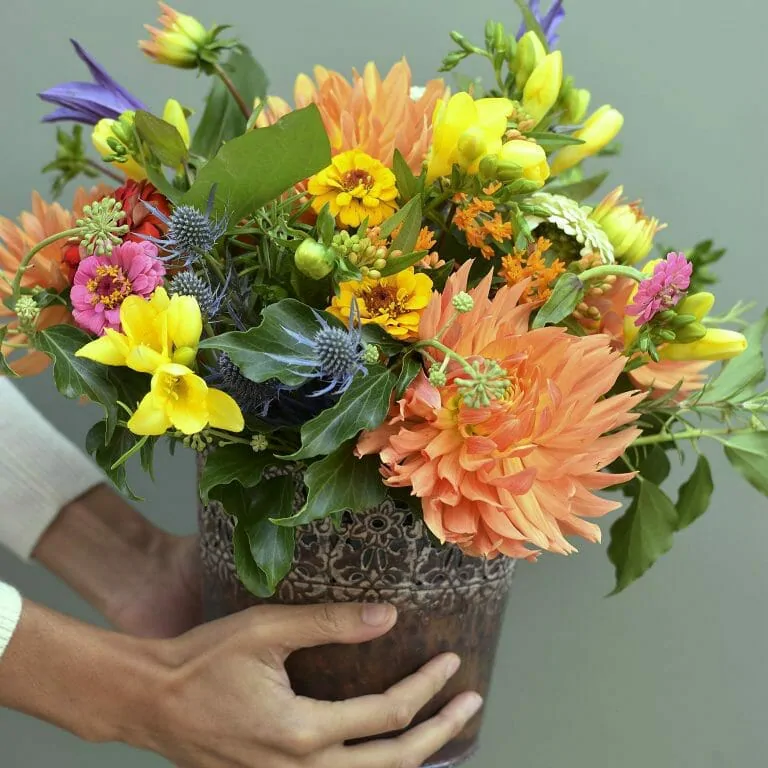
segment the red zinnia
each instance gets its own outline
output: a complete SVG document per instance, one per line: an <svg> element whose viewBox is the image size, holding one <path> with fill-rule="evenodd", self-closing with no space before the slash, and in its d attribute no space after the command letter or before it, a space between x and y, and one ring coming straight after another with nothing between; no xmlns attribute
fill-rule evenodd
<svg viewBox="0 0 768 768"><path fill-rule="evenodd" d="M148 203L155 209L166 216L170 216L170 206L168 200L150 183L146 180L142 181L129 180L114 192L114 198L122 203L126 218L121 224L127 224L131 229L124 239L127 241L142 242L148 237L158 238L165 234L167 227L158 216L153 213L144 203Z"/></svg>

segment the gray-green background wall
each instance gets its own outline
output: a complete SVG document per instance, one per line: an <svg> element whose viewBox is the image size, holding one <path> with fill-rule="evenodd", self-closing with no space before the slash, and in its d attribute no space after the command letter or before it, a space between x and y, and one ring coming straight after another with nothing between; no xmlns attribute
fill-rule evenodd
<svg viewBox="0 0 768 768"><path fill-rule="evenodd" d="M767 763L766 678L768 504L730 472L719 451L711 450L719 484L709 513L676 540L673 551L625 594L607 600L613 573L602 546L585 544L572 558L544 557L538 565L523 564L514 583L481 750L471 768L554 768L563 764L575 768L757 768ZM768 115L764 78L768 10L757 0L565 0L569 15L562 29L566 69L593 92L594 104L610 103L625 112L624 155L613 162L613 179L671 225L663 240L682 248L709 235L730 248L730 258L722 265L717 309L724 310L739 297L766 303L765 135ZM38 122L45 110L34 93L55 83L85 76L66 39L76 37L128 88L158 110L169 95L197 108L207 85L191 74L152 65L135 49L143 24L156 18L153 1L4 0L0 5L0 212L11 217L28 205L31 188L47 188L37 169L53 155L53 129ZM270 73L274 92L289 96L294 75L319 63L345 72L372 59L384 68L406 54L418 83L432 76L449 44L448 32L455 28L479 40L487 17L518 23L513 0L385 0L264 2L257 0L178 0L180 8L206 21L234 24ZM0 765L4 768L147 768L165 765L159 758L117 745L93 746L13 712L0 711ZM195 490L192 457L162 458L156 485L139 483L146 500L141 510L173 531L190 532L194 525ZM29 597L87 620L97 619L79 599L37 566L26 566L0 552L0 577L15 583ZM58 428L80 442L95 413L59 398L46 374L19 386Z"/></svg>

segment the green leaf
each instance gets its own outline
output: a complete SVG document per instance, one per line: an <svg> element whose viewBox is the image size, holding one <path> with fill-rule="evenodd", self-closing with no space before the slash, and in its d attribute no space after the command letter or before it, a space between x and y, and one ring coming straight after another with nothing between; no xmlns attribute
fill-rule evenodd
<svg viewBox="0 0 768 768"><path fill-rule="evenodd" d="M408 201L405 205L384 221L380 226L380 234L381 238L388 238L400 225L405 225L406 219L412 216L412 210L417 210L419 226L421 222L421 197L417 196Z"/></svg>
<svg viewBox="0 0 768 768"><path fill-rule="evenodd" d="M255 382L262 382L275 377L288 386L298 386L305 382L314 371L314 366L301 366L297 364L288 364L279 358L296 357L296 340L286 332L286 328L311 339L321 328L313 310L305 304L294 299L285 299L268 306L262 313L262 321L260 325L245 332L235 331L204 340L200 344L200 348L212 348L226 352L244 376ZM342 327L337 319L329 315L324 315L329 325Z"/></svg>
<svg viewBox="0 0 768 768"><path fill-rule="evenodd" d="M399 232L392 243L391 251L400 251L404 254L409 254L413 257L413 252L417 242L422 223L422 209L421 196L416 194L403 208L408 210Z"/></svg>
<svg viewBox="0 0 768 768"><path fill-rule="evenodd" d="M404 202L408 202L418 194L420 190L419 179L414 175L400 151L395 148L393 159L393 169L396 179L396 184L401 198Z"/></svg>
<svg viewBox="0 0 768 768"><path fill-rule="evenodd" d="M206 458L199 482L199 492L203 503L207 503L211 491L218 486L236 482L245 488L256 486L261 480L264 469L271 463L276 463L274 457L267 453L255 453L251 447L243 444L231 444L212 451Z"/></svg>
<svg viewBox="0 0 768 768"><path fill-rule="evenodd" d="M687 481L681 485L676 506L678 517L677 531L683 530L702 516L709 506L714 487L709 463L705 455L699 455L696 466Z"/></svg>
<svg viewBox="0 0 768 768"><path fill-rule="evenodd" d="M218 485L211 489L209 493L209 501L216 501L221 504L224 512L229 515L239 518L247 514L248 510L249 502L246 489L238 482L232 482L226 485Z"/></svg>
<svg viewBox="0 0 768 768"><path fill-rule="evenodd" d="M417 353L416 355L409 355L404 358L401 370L398 375L395 387L395 399L400 399L407 388L423 368L422 362L420 357Z"/></svg>
<svg viewBox="0 0 768 768"><path fill-rule="evenodd" d="M381 503L387 497L387 490L383 483L379 470L380 463L377 457L369 456L358 459L352 453L353 444L349 443L340 447L330 455L310 465L305 473L304 481L307 488L307 500L303 508L292 517L273 520L277 525L295 527L348 510L355 512L363 512Z"/></svg>
<svg viewBox="0 0 768 768"><path fill-rule="evenodd" d="M105 413L106 439L110 440L117 422L117 390L110 380L108 367L84 358L75 357L75 352L91 341L90 337L82 331L72 326L59 325L38 331L34 337L35 347L49 356L53 362L53 371L54 381L59 392L69 399L84 397L102 406Z"/></svg>
<svg viewBox="0 0 768 768"><path fill-rule="evenodd" d="M673 503L659 487L643 478L639 478L639 492L625 513L611 527L611 540L608 550L609 559L614 564L616 573L616 586L612 594L621 592L650 568L660 556L668 551L672 546L673 534L677 527L677 515Z"/></svg>
<svg viewBox="0 0 768 768"><path fill-rule="evenodd" d="M9 377L10 378L18 378L18 375L10 367L2 351L2 345L8 331L7 325L0 325L0 375Z"/></svg>
<svg viewBox="0 0 768 768"><path fill-rule="evenodd" d="M403 350L404 344L391 336L380 326L373 323L365 324L361 329L361 337L363 342L367 344L372 344L378 347L386 356L394 356Z"/></svg>
<svg viewBox="0 0 768 768"><path fill-rule="evenodd" d="M668 457L664 449L657 445L653 445L650 449L639 465L640 476L656 485L661 485L668 476L671 470L671 465Z"/></svg>
<svg viewBox="0 0 768 768"><path fill-rule="evenodd" d="M253 130L226 143L213 158L200 171L195 182L183 198L183 203L204 209L212 188L216 187L213 209L218 217L228 216L232 221L237 221L280 195L293 185L313 175L331 163L330 145L317 105L310 106L289 113L272 126Z"/></svg>
<svg viewBox="0 0 768 768"><path fill-rule="evenodd" d="M177 168L188 158L188 151L183 139L176 127L169 123L143 110L138 110L135 115L135 129L141 139L149 148L162 165L172 168Z"/></svg>
<svg viewBox="0 0 768 768"><path fill-rule="evenodd" d="M568 146L579 145L585 143L583 140L570 135L551 132L531 132L526 134L526 137L535 139L538 144L546 151L554 151L563 147Z"/></svg>
<svg viewBox="0 0 768 768"><path fill-rule="evenodd" d="M177 204L181 201L182 191L177 188L166 178L161 169L152 167L149 163L145 167L148 179L162 194L175 204Z"/></svg>
<svg viewBox="0 0 768 768"><path fill-rule="evenodd" d="M706 386L700 402L703 406L709 403L727 402L746 392L745 400L753 393L754 387L764 379L766 374L765 363L763 355L763 340L768 329L768 310L766 310L760 319L748 327L744 333L748 343L747 349L741 354L727 362L723 367L721 373Z"/></svg>
<svg viewBox="0 0 768 768"><path fill-rule="evenodd" d="M731 436L723 440L725 454L733 467L755 488L763 494L768 496L768 431L757 432Z"/></svg>
<svg viewBox="0 0 768 768"><path fill-rule="evenodd" d="M117 489L133 500L141 500L132 490L128 483L125 463L119 460L136 446L139 438L129 431L126 427L118 426L111 435L109 439L105 439L106 432L104 420L95 424L86 435L86 450L94 459Z"/></svg>
<svg viewBox="0 0 768 768"><path fill-rule="evenodd" d="M235 567L239 578L248 591L258 597L265 598L272 596L273 592L269 587L265 574L257 566L250 549L250 542L244 526L238 522L235 527L233 537Z"/></svg>
<svg viewBox="0 0 768 768"><path fill-rule="evenodd" d="M384 277L396 274L412 266L421 260L428 252L423 250L404 254L401 256L389 258L385 267L380 270L381 276Z"/></svg>
<svg viewBox="0 0 768 768"><path fill-rule="evenodd" d="M584 296L585 286L577 275L567 272L560 276L554 286L552 293L546 302L538 311L532 325L534 329L543 327L548 324L557 324L571 315Z"/></svg>
<svg viewBox="0 0 768 768"><path fill-rule="evenodd" d="M252 556L257 567L264 573L268 589L272 592L288 572L292 564L295 542L294 531L289 527L279 526L270 520L270 514L276 521L293 516L294 480L292 474L263 481L248 493L248 510L243 517L238 516L238 525L242 526L247 535Z"/></svg>
<svg viewBox="0 0 768 768"><path fill-rule="evenodd" d="M368 375L356 377L347 391L343 393L336 404L304 424L301 429L302 444L300 449L285 459L302 459L331 454L343 443L353 438L362 430L376 428L382 423L387 413L395 383L395 377L389 370L380 366L370 366Z"/></svg>
<svg viewBox="0 0 768 768"><path fill-rule="evenodd" d="M213 156L223 143L243 134L246 129L246 120L231 94L219 78L213 78L213 84L206 101L206 105L192 141L192 151L196 154L207 158ZM244 47L239 50L233 51L224 67L238 91L248 104L253 104L256 98L264 100L267 94L268 81L263 69L253 57L250 51Z"/></svg>
<svg viewBox="0 0 768 768"><path fill-rule="evenodd" d="M549 186L545 191L555 194L566 195L579 203L589 197L597 191L609 175L609 170L592 177L578 181L566 184Z"/></svg>

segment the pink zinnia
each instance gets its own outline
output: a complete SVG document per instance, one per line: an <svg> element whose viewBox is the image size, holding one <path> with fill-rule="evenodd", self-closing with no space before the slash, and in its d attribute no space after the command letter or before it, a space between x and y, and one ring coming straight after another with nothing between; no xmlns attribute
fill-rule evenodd
<svg viewBox="0 0 768 768"><path fill-rule="evenodd" d="M665 260L660 260L655 266L651 276L639 284L637 292L632 303L627 309L627 315L636 316L635 325L639 327L649 322L659 313L672 308L678 303L689 286L692 274L692 264L688 261L683 253L670 252Z"/></svg>
<svg viewBox="0 0 768 768"><path fill-rule="evenodd" d="M114 248L110 256L90 256L79 263L70 294L75 322L83 329L102 336L107 328L120 331L120 307L127 296L134 294L147 298L162 283L166 269L157 257L158 249L152 242L126 242Z"/></svg>

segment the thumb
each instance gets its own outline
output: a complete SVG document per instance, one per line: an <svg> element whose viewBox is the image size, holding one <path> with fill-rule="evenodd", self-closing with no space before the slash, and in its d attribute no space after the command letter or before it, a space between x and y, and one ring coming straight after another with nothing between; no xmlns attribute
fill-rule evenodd
<svg viewBox="0 0 768 768"><path fill-rule="evenodd" d="M326 603L317 605L295 606L273 606L259 615L259 637L268 644L284 648L289 653L300 648L336 643L351 644L366 642L385 634L393 627L397 619L397 610L391 604L359 603Z"/></svg>

